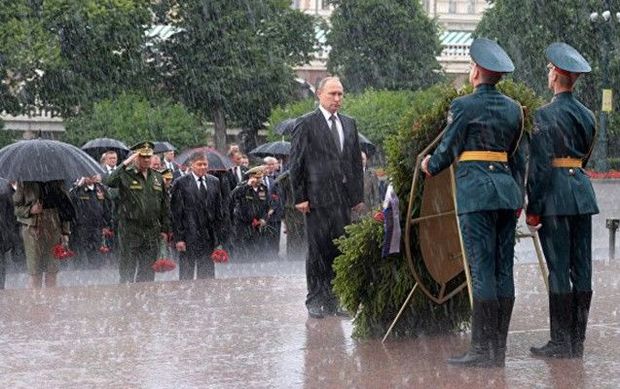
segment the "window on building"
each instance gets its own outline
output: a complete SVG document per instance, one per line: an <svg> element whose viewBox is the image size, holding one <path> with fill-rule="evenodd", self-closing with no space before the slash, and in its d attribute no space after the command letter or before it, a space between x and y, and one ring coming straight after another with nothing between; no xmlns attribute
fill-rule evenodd
<svg viewBox="0 0 620 389"><path fill-rule="evenodd" d="M469 0L468 3L468 8L467 12L470 14L476 14L476 0Z"/></svg>
<svg viewBox="0 0 620 389"><path fill-rule="evenodd" d="M449 13L453 14L456 13L457 9L457 1L455 0L449 0L449 5L448 3L449 9Z"/></svg>

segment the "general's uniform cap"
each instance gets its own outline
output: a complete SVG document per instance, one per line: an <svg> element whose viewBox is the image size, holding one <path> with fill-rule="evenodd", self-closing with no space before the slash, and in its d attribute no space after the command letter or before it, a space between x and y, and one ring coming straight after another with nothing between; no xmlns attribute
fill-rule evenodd
<svg viewBox="0 0 620 389"><path fill-rule="evenodd" d="M250 169L245 172L245 177L248 178L254 176L263 176L265 167L261 165L259 166L257 166Z"/></svg>
<svg viewBox="0 0 620 389"><path fill-rule="evenodd" d="M154 150L154 146L153 142L148 141L144 141L136 144L129 149L137 153L141 156L148 157L152 156L154 153L153 148Z"/></svg>
<svg viewBox="0 0 620 389"><path fill-rule="evenodd" d="M164 179L173 179L173 173L171 169L167 168L165 169L163 169L160 173Z"/></svg>
<svg viewBox="0 0 620 389"><path fill-rule="evenodd" d="M513 72L515 68L513 62L505 51L496 42L486 38L477 38L472 43L470 50L470 56L475 63L486 70L498 73L508 73Z"/></svg>
<svg viewBox="0 0 620 389"><path fill-rule="evenodd" d="M591 71L591 67L585 58L573 47L563 42L556 42L551 44L546 48L545 53L548 60L556 67L566 72L575 73L588 73Z"/></svg>

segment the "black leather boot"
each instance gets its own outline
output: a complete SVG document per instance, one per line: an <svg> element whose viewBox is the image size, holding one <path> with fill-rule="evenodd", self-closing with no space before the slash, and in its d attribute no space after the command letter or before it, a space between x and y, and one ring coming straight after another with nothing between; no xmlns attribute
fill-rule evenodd
<svg viewBox="0 0 620 389"><path fill-rule="evenodd" d="M468 351L461 356L449 358L448 363L454 365L462 366L491 367L495 367L495 353L497 348L498 308L498 302L495 300L475 300L473 304L471 338L471 343Z"/></svg>
<svg viewBox="0 0 620 389"><path fill-rule="evenodd" d="M507 338L510 322L515 299L513 298L499 298L498 301L499 305L498 314L498 332L497 349L495 355L495 366L500 367L505 367L505 358Z"/></svg>
<svg viewBox="0 0 620 389"><path fill-rule="evenodd" d="M586 332L588 319L592 296L592 291L584 292L573 291L572 308L572 313L571 342L571 350L573 358L582 358L583 356L585 336Z"/></svg>
<svg viewBox="0 0 620 389"><path fill-rule="evenodd" d="M572 321L572 293L562 294L550 293L549 298L550 330L551 340L545 345L541 347L531 347L530 350L534 356L554 358L571 358L571 334L570 336Z"/></svg>

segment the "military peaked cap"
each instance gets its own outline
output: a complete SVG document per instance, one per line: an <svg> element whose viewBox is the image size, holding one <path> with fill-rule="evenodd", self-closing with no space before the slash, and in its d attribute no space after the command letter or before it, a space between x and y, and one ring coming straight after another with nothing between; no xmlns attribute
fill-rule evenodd
<svg viewBox="0 0 620 389"><path fill-rule="evenodd" d="M153 149L154 149L154 145L153 143L148 141L144 141L136 144L129 149L137 153L141 156L145 156L146 157L151 156L154 154Z"/></svg>
<svg viewBox="0 0 620 389"><path fill-rule="evenodd" d="M486 38L476 38L473 42L470 48L470 55L472 59L476 64L485 69L493 72L502 73L508 73L513 72L515 68L512 61L508 55L496 42Z"/></svg>
<svg viewBox="0 0 620 389"><path fill-rule="evenodd" d="M261 165L252 168L245 172L245 177L248 178L252 176L263 176L265 167Z"/></svg>
<svg viewBox="0 0 620 389"><path fill-rule="evenodd" d="M556 42L551 44L546 48L545 53L547 58L555 67L570 73L588 73L591 71L591 67L585 58L573 47L563 42Z"/></svg>

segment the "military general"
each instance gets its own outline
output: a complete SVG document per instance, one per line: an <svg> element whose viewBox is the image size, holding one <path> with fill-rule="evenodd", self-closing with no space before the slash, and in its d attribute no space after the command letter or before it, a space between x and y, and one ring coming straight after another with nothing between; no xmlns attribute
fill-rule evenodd
<svg viewBox="0 0 620 389"><path fill-rule="evenodd" d="M114 170L106 180L106 184L113 188L118 188L119 194L117 202L119 222L119 235L121 256L119 268L121 283L153 281L155 276L151 265L156 261L159 251L159 246L161 238L166 239L170 230L168 196L165 189L162 174L150 168L151 158L153 154L153 142L141 142L130 149L135 152L125 160L118 168Z"/></svg>
<svg viewBox="0 0 620 389"><path fill-rule="evenodd" d="M473 305L470 349L465 354L448 360L449 364L481 367L504 366L507 334L514 302L513 262L515 229L517 220L517 210L521 209L524 197L523 184L525 172L525 158L523 150L519 148L521 140L523 119L521 105L499 92L495 86L504 74L514 71L512 60L496 42L481 37L473 42L470 51L472 62L468 80L475 87L472 94L455 99L451 104L446 127L441 142L433 154L425 157L422 164L423 171L429 176L435 175L456 162L456 192L458 219L466 257L471 268L473 297Z"/></svg>
<svg viewBox="0 0 620 389"><path fill-rule="evenodd" d="M549 296L550 340L546 345L529 349L536 356L560 358L582 357L589 310L592 296L592 247L592 226L591 215L599 212L592 184L583 168L588 161L595 137L595 119L593 113L574 96L573 89L576 81L581 74L590 72L590 66L577 50L564 43L553 43L546 50L548 65L548 87L555 93L552 101L538 110L535 115L535 130L532 136L528 191L527 223L534 230L538 229L549 272Z"/></svg>

